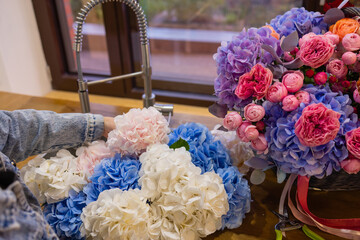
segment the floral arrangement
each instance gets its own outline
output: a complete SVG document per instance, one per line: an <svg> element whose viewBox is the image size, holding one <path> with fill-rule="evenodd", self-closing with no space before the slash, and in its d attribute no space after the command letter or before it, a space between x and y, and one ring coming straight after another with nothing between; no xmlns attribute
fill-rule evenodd
<svg viewBox="0 0 360 240"><path fill-rule="evenodd" d="M60 150L54 157L39 156L32 160L22 170L22 178L42 204L45 217L60 238L79 239L89 238L103 239L198 239L213 233L219 229L239 227L246 213L250 212L250 190L247 182L237 168L232 165L233 162L227 150L221 142L217 140L205 126L194 123L183 124L171 132L165 119L154 107L147 109L132 109L128 113L115 117L116 129L109 133L108 141L97 141L77 149L74 154L67 150Z"/></svg>
<svg viewBox="0 0 360 240"><path fill-rule="evenodd" d="M284 204L285 195L290 193L290 187L298 175L298 192L297 196L299 210L289 203L295 216L307 223L319 226L323 230L347 238L351 238L360 232L355 233L345 225L339 226L335 224L328 226L326 221L318 218L308 211L306 197L310 177L323 178L342 169L349 174L357 174L360 170L360 122L358 118L360 107L360 8L339 10L347 1L342 1L340 8L332 8L325 15L307 11L303 8L295 8L273 19L265 27L245 29L230 41L221 43L214 57L217 67L218 76L215 81L214 88L219 101L208 109L215 115L223 118L223 127L237 136L243 142L249 144L256 156L246 161L246 165L255 169L251 177L260 183L266 176L258 173L271 167L276 167L279 182L283 181L287 174L291 174L282 196L280 206ZM345 228L342 232L332 227Z"/></svg>

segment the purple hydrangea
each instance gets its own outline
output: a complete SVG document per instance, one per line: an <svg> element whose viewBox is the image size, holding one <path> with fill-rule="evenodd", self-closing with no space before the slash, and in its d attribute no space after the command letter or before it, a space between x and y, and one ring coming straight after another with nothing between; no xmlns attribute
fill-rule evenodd
<svg viewBox="0 0 360 240"><path fill-rule="evenodd" d="M303 102L298 109L292 112L286 112L281 109L280 105L266 101L263 105L266 111L266 117L265 121L267 125L265 136L269 144L269 157L275 164L279 168L286 173L293 173L305 176L315 176L319 178L330 175L333 170L338 171L341 169L340 162L348 157L348 151L346 147L345 137L345 133L355 128L358 120L357 115L353 113L353 109L350 105L351 101L348 95L343 95L339 93L332 92L329 87L308 85L302 89L310 93L311 99L310 104L317 103L322 103L328 108L340 113L340 129L335 139L321 146L311 147L303 146L295 134L295 123L300 118L302 111L306 106Z"/></svg>
<svg viewBox="0 0 360 240"><path fill-rule="evenodd" d="M239 110L246 105L251 102L251 98L244 100L239 99L234 93L237 86L239 77L245 73L249 72L254 65L261 63L266 66L274 61L273 56L269 53L261 48L261 45L265 44L270 46L275 49L276 52L280 57L282 53L280 46L280 41L271 36L271 30L268 28L262 27L264 28L251 28L246 31L245 29L238 35L233 37L232 41L222 43L214 57L215 62L216 60L217 72L218 76L215 81L214 86L216 95L219 99L219 103L227 105L229 109Z"/></svg>
<svg viewBox="0 0 360 240"><path fill-rule="evenodd" d="M283 36L287 36L296 30L298 31L300 37L310 32L314 32L316 34L320 34L323 30L327 30L328 26L323 20L322 14L318 12L310 12L306 10L302 7L303 8L294 8L288 11L284 15L279 15L275 18L271 20L270 24L278 34L279 33L281 37Z"/></svg>

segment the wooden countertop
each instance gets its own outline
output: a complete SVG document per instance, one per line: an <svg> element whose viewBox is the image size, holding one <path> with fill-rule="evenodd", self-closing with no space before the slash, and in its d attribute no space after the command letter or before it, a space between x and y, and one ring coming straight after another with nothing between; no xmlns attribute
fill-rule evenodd
<svg viewBox="0 0 360 240"><path fill-rule="evenodd" d="M251 186L251 193L252 197L251 210L246 216L242 225L238 229L219 231L205 238L207 240L234 240L239 239L250 240L275 239L274 225L279 221L271 211L273 210L277 211L280 195L284 184L277 184L274 172L266 171L267 177L263 184ZM360 218L360 191L342 192L326 192L310 191L309 196L309 207L313 213L320 217L331 218ZM0 110L7 110L25 109L50 110L60 113L71 112L81 112L79 103L74 101L52 99L0 92ZM212 129L217 124L222 121L214 117L199 116L195 115L180 113L176 113L176 108L171 123L173 128L180 124L191 121L201 123ZM106 116L115 116L127 112L130 108L91 103L92 112L102 114ZM287 239L294 240L308 239L301 230L295 230L287 233ZM313 227L309 227L314 231L326 239L330 239L337 240L341 238L330 235L320 231Z"/></svg>

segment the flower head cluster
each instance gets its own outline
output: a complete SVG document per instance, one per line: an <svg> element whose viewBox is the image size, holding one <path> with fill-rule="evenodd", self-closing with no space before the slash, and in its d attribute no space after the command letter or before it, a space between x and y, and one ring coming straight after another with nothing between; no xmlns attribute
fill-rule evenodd
<svg viewBox="0 0 360 240"><path fill-rule="evenodd" d="M286 112L279 108L278 104L266 102L263 105L266 110L266 122L268 126L266 133L266 138L269 143L269 156L276 165L283 171L287 173L293 173L301 175L314 176L321 178L330 175L333 170L339 171L341 167L339 163L348 157L348 153L345 142L345 133L355 128L358 120L356 114L353 114L353 109L350 105L351 101L348 95L343 95L339 93L332 92L328 86L324 87L320 86L307 85L302 89L310 94L311 101L308 105L321 104L328 109L333 111L340 116L339 118L340 126L334 139L318 146L307 146L303 145L295 133L296 123L302 115L303 110L306 107L304 103L301 103L299 108L291 112ZM314 116L316 118L322 116Z"/></svg>
<svg viewBox="0 0 360 240"><path fill-rule="evenodd" d="M174 143L181 138L185 140L189 144L192 161L195 165L200 168L202 173L212 171L212 170L217 171L218 168L225 168L231 165L231 161L228 153L226 148L222 145L220 141L215 141L209 130L203 125L195 123L188 123L181 125L169 134L169 144L170 146Z"/></svg>
<svg viewBox="0 0 360 240"><path fill-rule="evenodd" d="M319 34L323 31L327 29L327 23L323 22L323 18L319 12L310 12L306 10L302 7L303 8L294 8L288 11L284 15L279 15L275 18L271 20L270 24L274 29L278 33L282 36L287 36L293 32L297 30L300 35L301 36L307 33L312 32Z"/></svg>
<svg viewBox="0 0 360 240"><path fill-rule="evenodd" d="M139 171L141 167L141 163L135 158L126 156L122 157L117 153L113 158L108 158L104 159L95 167L93 175L90 178L91 182L84 187L84 191L87 196L87 203L94 201L96 201L100 193L104 191L109 189L118 188L122 190L126 190L138 188Z"/></svg>
<svg viewBox="0 0 360 240"><path fill-rule="evenodd" d="M108 138L107 143L111 150L119 152L126 155L138 155L145 151L148 146L157 143L167 144L168 138L167 134L171 131L169 130L168 123L162 114L153 107L140 109L131 109L128 113L115 117L116 129L110 132Z"/></svg>
<svg viewBox="0 0 360 240"><path fill-rule="evenodd" d="M84 237L80 231L80 227L82 223L80 216L81 216L82 210L86 205L86 195L82 192L77 193L71 190L68 198L59 202L54 203L50 204L46 204L43 211L45 217L49 224L54 230L58 237L62 238L65 237L73 239L81 239Z"/></svg>
<svg viewBox="0 0 360 240"><path fill-rule="evenodd" d="M240 34L236 36L228 43L223 42L214 56L216 63L218 76L215 81L215 93L221 103L227 105L229 109L233 109L237 110L249 103L249 99L244 100L237 97L234 92L238 84L239 77L250 71L252 67L259 63L266 65L272 63L274 59L272 55L261 48L263 44L271 46L280 57L282 53L280 46L280 41L271 36L272 31L268 28L264 27L259 29L251 28L247 31L244 29Z"/></svg>

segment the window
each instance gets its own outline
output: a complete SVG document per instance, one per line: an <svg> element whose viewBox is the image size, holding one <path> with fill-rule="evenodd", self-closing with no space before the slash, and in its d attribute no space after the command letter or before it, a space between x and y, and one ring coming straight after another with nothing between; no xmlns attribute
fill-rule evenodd
<svg viewBox="0 0 360 240"><path fill-rule="evenodd" d="M163 101L196 105L209 106L215 99L213 92L213 83L216 76L216 70L215 63L212 57L221 41L228 40L245 27L259 27L268 22L274 17L293 7L299 7L306 4L313 9L319 6L319 1L306 0L169 0L138 0L148 18L151 58L153 86L157 101ZM83 32L84 37L81 61L87 80L99 79L141 70L141 60L136 19L132 11L122 4L110 2L91 10L87 18ZM81 7L88 0L32 0L47 61L50 67L53 80L52 84L54 89L73 91L77 91L76 76L76 67L72 48L74 24L74 18ZM136 98L141 99L143 83L141 78L113 82L89 87L89 93Z"/></svg>

